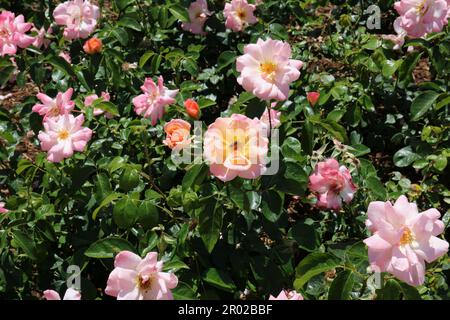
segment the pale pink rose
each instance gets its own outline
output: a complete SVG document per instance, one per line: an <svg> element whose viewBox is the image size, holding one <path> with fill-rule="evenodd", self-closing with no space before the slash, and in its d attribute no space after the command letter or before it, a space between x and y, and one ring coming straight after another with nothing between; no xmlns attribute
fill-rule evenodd
<svg viewBox="0 0 450 320"><path fill-rule="evenodd" d="M15 55L17 52L17 48L25 48L31 45L34 41L34 37L24 34L32 29L32 24L24 22L24 16L20 15L16 17L15 14L9 11L2 11L0 14L0 56L11 55Z"/></svg>
<svg viewBox="0 0 450 320"><path fill-rule="evenodd" d="M175 288L178 283L178 278L172 273L162 272L163 262L157 260L157 252L149 252L143 260L137 255L129 251L122 251L116 256L114 264L115 268L109 276L105 293L110 296L117 297L118 300L174 300L170 290Z"/></svg>
<svg viewBox="0 0 450 320"><path fill-rule="evenodd" d="M6 213L10 211L4 207L5 205L5 203L4 202L0 202L0 213Z"/></svg>
<svg viewBox="0 0 450 320"><path fill-rule="evenodd" d="M85 98L84 105L87 107L91 106L95 100L99 99L99 98L97 94L94 94L90 95ZM103 101L110 101L110 94L107 92L102 92L101 95L101 99L102 97ZM100 115L104 113L104 110L98 108L94 108L93 114L96 116ZM112 119L113 117L113 115L107 112L106 111L105 116L108 119Z"/></svg>
<svg viewBox="0 0 450 320"><path fill-rule="evenodd" d="M173 119L164 126L164 130L166 134L166 139L162 141L165 145L172 149L181 149L190 145L191 141L190 136L191 124L181 119Z"/></svg>
<svg viewBox="0 0 450 320"><path fill-rule="evenodd" d="M31 44L34 46L41 49L42 45L45 49L46 48L50 45L51 41L45 37L48 35L52 33L52 29L50 26L47 31L46 31L44 27L40 28L42 29L37 29L34 25L31 31L37 33L37 34L33 43Z"/></svg>
<svg viewBox="0 0 450 320"><path fill-rule="evenodd" d="M370 203L368 207L366 225L373 235L363 241L368 247L369 260L373 271L380 272L389 272L399 279L413 286L424 284L425 262L430 263L447 253L449 246L448 242L436 237L444 231L444 223L439 219L440 215L439 211L435 209L430 209L420 213L415 203L409 203L408 199L402 194L393 206L390 201L384 202L376 201Z"/></svg>
<svg viewBox="0 0 450 320"><path fill-rule="evenodd" d="M44 117L44 121L46 121L48 117L56 117L60 115L66 114L72 111L75 105L75 102L71 100L73 89L69 88L65 93L58 92L56 98L52 98L46 95L47 94L40 93L36 96L42 103L35 104L32 109L32 111L38 113Z"/></svg>
<svg viewBox="0 0 450 320"><path fill-rule="evenodd" d="M65 114L55 118L50 117L43 123L45 131L41 131L38 136L41 143L41 147L43 151L47 151L47 159L51 162L59 162L66 158L71 157L75 151L83 152L92 135L92 130L88 128L83 127L84 117L82 114L76 117L71 114Z"/></svg>
<svg viewBox="0 0 450 320"><path fill-rule="evenodd" d="M240 85L247 91L253 94L263 100L286 100L289 95L289 87L290 83L298 79L300 75L299 71L303 65L302 61L291 59L291 48L289 44L282 41L269 39L267 40L258 39L257 43L245 46L244 51L244 55L237 58L237 70L241 73L237 80Z"/></svg>
<svg viewBox="0 0 450 320"><path fill-rule="evenodd" d="M68 52L60 52L59 55L59 57L61 57L67 62L70 64L72 64L72 61L70 56Z"/></svg>
<svg viewBox="0 0 450 320"><path fill-rule="evenodd" d="M63 35L67 40L80 39L78 38L84 39L94 32L100 15L100 10L98 6L92 4L88 1L80 0L70 0L58 5L53 12L53 16L57 25L65 26Z"/></svg>
<svg viewBox="0 0 450 320"><path fill-rule="evenodd" d="M277 297L270 295L269 300L304 300L303 296L295 291L295 290L292 291L282 290Z"/></svg>
<svg viewBox="0 0 450 320"><path fill-rule="evenodd" d="M394 28L396 32L396 35L382 35L383 39L389 40L390 41L394 43L393 51L394 50L399 50L403 47L405 40L406 35L407 37L407 33L401 26L401 22L402 18L400 17L395 20L394 24Z"/></svg>
<svg viewBox="0 0 450 320"><path fill-rule="evenodd" d="M191 3L188 9L189 16L190 22L186 23L182 23L181 27L183 30L188 31L194 34L203 35L207 33L203 30L205 22L212 13L208 9L207 0L197 0Z"/></svg>
<svg viewBox="0 0 450 320"><path fill-rule="evenodd" d="M158 85L150 78L146 78L143 86L141 86L141 89L144 93L132 99L133 104L135 107L135 112L139 115L141 115L145 118L151 118L152 125L156 124L158 120L162 118L164 114L164 106L172 104L177 100L174 99L178 92L178 90L170 90L163 85L163 78L161 75L158 79Z"/></svg>
<svg viewBox="0 0 450 320"><path fill-rule="evenodd" d="M270 121L269 119L269 111L267 107L264 112L260 118L261 122L262 122L266 125L267 129L267 134L269 134L270 128L275 129L276 128L278 128L281 124L280 118L281 114L281 112L276 110L272 108L270 110ZM271 127L270 127L270 123L271 121Z"/></svg>
<svg viewBox="0 0 450 320"><path fill-rule="evenodd" d="M69 287L66 291L64 296L62 300L80 300L81 298L81 294L77 291ZM47 290L43 292L43 293L46 300L61 300L59 293L53 290Z"/></svg>
<svg viewBox="0 0 450 320"><path fill-rule="evenodd" d="M238 176L247 179L254 179L262 175L266 170L266 158L268 151L267 127L258 118L250 119L244 115L234 114L228 118L217 118L208 128L204 137L204 156L209 165L211 173L219 179L223 181L228 181L232 180Z"/></svg>
<svg viewBox="0 0 450 320"><path fill-rule="evenodd" d="M226 20L225 24L227 28L237 32L244 30L248 26L257 23L258 19L254 16L254 12L256 9L256 5L247 3L247 0L232 0L231 3L225 3L224 14Z"/></svg>
<svg viewBox="0 0 450 320"><path fill-rule="evenodd" d="M395 2L394 7L400 16L399 26L405 30L409 37L414 38L418 38L423 37L432 32L440 32L448 22L449 6L447 0L403 0Z"/></svg>
<svg viewBox="0 0 450 320"><path fill-rule="evenodd" d="M348 169L344 166L340 166L338 162L334 159L328 159L317 164L313 173L309 178L309 189L317 195L317 206L321 208L326 208L335 210L339 210L342 206L342 201L348 203L352 200L357 188L353 183L351 175Z"/></svg>

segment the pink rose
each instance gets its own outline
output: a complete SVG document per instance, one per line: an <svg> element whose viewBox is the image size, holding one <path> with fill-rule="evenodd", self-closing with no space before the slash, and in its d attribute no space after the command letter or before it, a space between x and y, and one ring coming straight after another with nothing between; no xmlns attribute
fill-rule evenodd
<svg viewBox="0 0 450 320"><path fill-rule="evenodd" d="M166 134L166 139L162 142L171 149L181 149L184 147L189 146L191 142L190 136L191 124L181 119L173 119L164 126L164 130Z"/></svg>
<svg viewBox="0 0 450 320"><path fill-rule="evenodd" d="M17 48L25 48L31 45L35 41L34 37L24 34L32 29L32 24L24 22L24 16L20 15L16 17L15 14L9 11L4 11L0 13L0 56L11 55L15 55L17 52Z"/></svg>
<svg viewBox="0 0 450 320"><path fill-rule="evenodd" d="M344 166L339 166L339 163L334 159L328 159L317 164L313 173L309 178L309 189L316 194L318 200L317 207L338 210L342 207L342 201L348 203L352 200L357 188L353 183L351 175L348 169Z"/></svg>
<svg viewBox="0 0 450 320"><path fill-rule="evenodd" d="M400 17L395 20L394 24L394 28L396 32L396 35L382 35L383 39L388 40L394 43L394 45L393 49L395 50L399 50L403 47L405 40L406 35L407 37L407 33L401 26L401 22L402 18Z"/></svg>
<svg viewBox="0 0 450 320"><path fill-rule="evenodd" d="M58 5L53 12L53 16L57 25L65 26L63 35L67 40L80 39L78 38L84 39L94 32L100 15L100 10L98 6L92 4L88 1L80 0L70 0Z"/></svg>
<svg viewBox="0 0 450 320"><path fill-rule="evenodd" d="M50 117L43 123L45 131L41 131L38 136L41 143L41 147L43 151L47 151L47 159L51 162L59 162L66 158L71 157L75 151L83 152L92 135L92 130L88 128L82 127L84 120L84 115L80 115L75 117L71 114L65 114L55 118Z"/></svg>
<svg viewBox="0 0 450 320"><path fill-rule="evenodd" d="M0 213L6 213L10 211L4 207L5 205L5 203L4 202L0 202Z"/></svg>
<svg viewBox="0 0 450 320"><path fill-rule="evenodd" d="M399 25L401 28L405 30L409 37L414 38L418 38L423 37L432 32L439 32L443 30L444 26L448 24L449 6L450 8L448 1L444 0L403 0L395 2L394 7L400 16Z"/></svg>
<svg viewBox="0 0 450 320"><path fill-rule="evenodd" d="M46 39L46 35L52 33L52 29L50 26L47 31L46 31L44 27L38 30L36 27L33 27L31 31L37 33L37 35L32 45L38 48L42 48L41 47L47 48L49 45L51 41L48 39Z"/></svg>
<svg viewBox="0 0 450 320"><path fill-rule="evenodd" d="M295 291L290 291L282 290L277 297L270 295L269 300L304 300L303 296Z"/></svg>
<svg viewBox="0 0 450 320"><path fill-rule="evenodd" d="M84 105L87 107L91 106L95 100L100 99L97 94L93 94L88 96L87 96L84 101ZM107 92L102 92L101 95L102 100L105 101L110 101L110 94ZM104 113L104 110L98 108L94 108L94 109L93 113L95 117ZM113 115L107 112L106 113L105 115L107 119L112 119L113 117Z"/></svg>
<svg viewBox="0 0 450 320"><path fill-rule="evenodd" d="M298 60L291 59L291 48L289 44L281 41L269 39L265 40L259 39L256 44L250 44L244 47L244 55L237 58L237 70L241 73L237 80L239 84L243 86L246 91L250 92L262 100L286 100L289 95L289 87L290 83L298 79L300 75L299 69L303 66L303 62Z"/></svg>
<svg viewBox="0 0 450 320"><path fill-rule="evenodd" d="M69 287L66 291L64 296L62 300L80 300L81 298L81 294L77 291ZM61 300L59 293L53 290L47 290L43 292L43 293L46 300Z"/></svg>
<svg viewBox="0 0 450 320"><path fill-rule="evenodd" d="M256 6L252 4L248 4L247 0L232 0L231 3L226 3L224 10L224 15L226 19L226 24L225 24L227 28L237 32L244 30L248 26L257 23L257 19L254 15L254 11L256 10Z"/></svg>
<svg viewBox="0 0 450 320"><path fill-rule="evenodd" d="M190 22L181 24L182 29L190 32L194 34L202 35L206 34L203 29L205 23L208 18L212 13L208 9L207 0L197 0L191 3L188 10Z"/></svg>
<svg viewBox="0 0 450 320"><path fill-rule="evenodd" d="M162 118L164 114L164 106L172 104L176 101L174 98L178 92L178 90L168 90L163 84L163 78L161 75L158 79L158 87L155 83L150 77L146 79L143 86L141 86L141 90L145 93L133 98L132 101L135 107L135 112L139 115L141 115L146 118L151 118L152 125L156 124L158 120Z"/></svg>
<svg viewBox="0 0 450 320"><path fill-rule="evenodd" d="M393 206L390 201L384 202L376 201L370 203L368 207L366 225L373 235L363 241L368 247L369 260L373 271L380 272L389 272L399 279L413 286L424 284L425 261L429 263L444 255L448 251L449 243L437 237L444 231L444 223L439 219L440 215L439 210L431 209L419 213L415 203L409 203L408 199L402 194Z"/></svg>
<svg viewBox="0 0 450 320"><path fill-rule="evenodd" d="M108 295L115 297L119 300L174 300L170 290L176 287L178 283L177 277L172 273L162 272L163 262L157 260L157 252L149 252L143 260L137 255L129 251L122 251L116 257L114 263L115 268L109 276L105 293Z"/></svg>
<svg viewBox="0 0 450 320"><path fill-rule="evenodd" d="M217 118L208 128L204 137L204 157L209 164L211 173L219 179L223 181L228 181L232 180L238 176L247 179L254 179L262 175L266 170L266 158L268 151L267 127L258 118L250 119L244 115L234 114L228 118Z"/></svg>
<svg viewBox="0 0 450 320"><path fill-rule="evenodd" d="M68 52L60 52L59 55L59 57L61 57L67 62L70 64L72 64L72 61L70 56Z"/></svg>
<svg viewBox="0 0 450 320"><path fill-rule="evenodd" d="M75 102L71 100L73 89L69 88L65 93L58 92L57 96L54 99L42 93L37 94L37 98L43 103L39 104L35 104L32 109L32 111L38 113L44 117L44 121L46 121L48 117L56 117L60 115L66 114L72 111L75 105Z"/></svg>

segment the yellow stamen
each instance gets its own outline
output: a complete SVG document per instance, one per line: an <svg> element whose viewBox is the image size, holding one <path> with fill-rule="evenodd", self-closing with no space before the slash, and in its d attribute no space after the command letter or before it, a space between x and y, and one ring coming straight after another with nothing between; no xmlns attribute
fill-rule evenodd
<svg viewBox="0 0 450 320"><path fill-rule="evenodd" d="M413 241L415 240L414 236L409 228L405 228L405 230L404 230L400 240L400 245L404 245L409 244Z"/></svg>
<svg viewBox="0 0 450 320"><path fill-rule="evenodd" d="M275 63L268 61L270 62L265 62L260 64L260 70L263 74L268 80L273 81L275 77L275 74L277 69L277 65Z"/></svg>
<svg viewBox="0 0 450 320"><path fill-rule="evenodd" d="M70 134L66 129L63 129L58 132L58 139L63 140L65 140L69 138Z"/></svg>

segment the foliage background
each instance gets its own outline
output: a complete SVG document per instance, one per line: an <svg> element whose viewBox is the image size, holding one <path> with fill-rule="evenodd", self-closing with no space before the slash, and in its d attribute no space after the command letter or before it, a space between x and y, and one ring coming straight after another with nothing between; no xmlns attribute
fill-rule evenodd
<svg viewBox="0 0 450 320"><path fill-rule="evenodd" d="M29 47L16 57L20 71L16 84L7 83L14 70L7 58L0 59L2 95L12 91L14 98L3 101L0 111L0 193L12 213L0 216L0 296L9 299L36 299L47 288L65 289L66 269L71 264L82 266L82 294L84 299L107 298L103 292L116 252L126 249L142 254L156 250L165 261L165 269L175 271L181 283L174 291L175 298L223 299L227 298L264 299L284 288L296 289L308 299L449 299L450 262L447 255L428 267L426 284L414 289L386 275L384 287L376 291L368 270L367 251L361 240L368 236L364 223L368 202L376 200L392 200L405 193L423 210L432 206L440 210L447 228L450 220L449 207L450 201L448 159L450 155L449 133L450 35L447 29L424 40L410 40L407 44L415 47L414 52L394 52L390 43L381 40L380 34L393 33L393 1L322 1L308 0L266 1L258 9L259 23L238 34L225 31L222 13L224 1L208 1L210 9L216 13L207 21L208 35L201 38L181 31L179 20L186 19L187 1L112 0L100 2L103 17L95 35L103 40L104 50L100 55L86 56L82 50L83 41L65 42L58 27L52 45L44 51ZM171 161L169 151L161 144L164 134L161 123L153 127L134 113L131 103L145 77L163 75L173 88L180 88L177 105L170 108L165 118L187 117L182 106L186 98L195 97L199 102L205 127L221 115L242 113L252 117L261 115L265 107L259 100L244 92L236 81L235 57L241 55L244 44L255 42L260 36L289 41L293 49L293 57L305 62L301 78L293 85L290 100L279 106L283 113L280 133L282 166L278 174L251 181L238 179L225 184L209 176L206 164L179 168ZM95 132L87 150L59 164L48 163L40 151L36 135L42 127L40 117L31 111L38 90L51 95L74 86L80 108L85 94L107 90L112 94L112 102L98 106L118 116L111 120L86 113L87 124ZM338 213L314 209L307 187L308 176L319 158L334 156L350 167L359 190L353 202ZM49 26L55 1L0 1L0 7L22 14L38 26ZM367 30L364 11L370 4L379 4L382 14L382 30ZM312 109L304 95L310 91L321 91L320 103ZM70 51L72 66L57 55L62 51ZM445 237L449 242L450 236L446 227Z"/></svg>

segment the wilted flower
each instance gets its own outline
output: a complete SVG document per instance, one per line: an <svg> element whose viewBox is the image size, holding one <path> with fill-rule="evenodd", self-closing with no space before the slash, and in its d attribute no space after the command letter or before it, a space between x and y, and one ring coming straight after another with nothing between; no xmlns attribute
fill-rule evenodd
<svg viewBox="0 0 450 320"><path fill-rule="evenodd" d="M317 207L338 210L342 207L342 201L348 203L352 200L357 188L353 183L351 175L348 169L344 166L339 166L339 163L334 159L328 159L317 164L313 173L309 178L309 189L313 192L317 194Z"/></svg>

